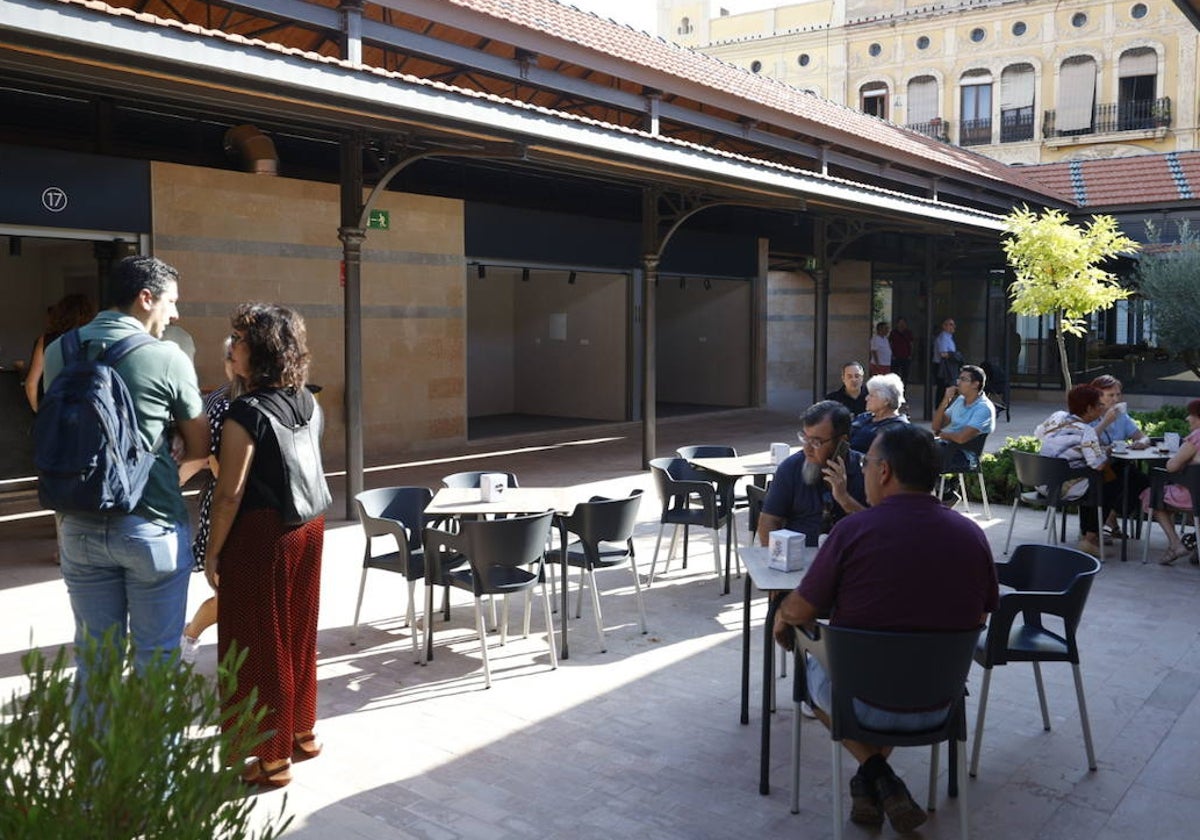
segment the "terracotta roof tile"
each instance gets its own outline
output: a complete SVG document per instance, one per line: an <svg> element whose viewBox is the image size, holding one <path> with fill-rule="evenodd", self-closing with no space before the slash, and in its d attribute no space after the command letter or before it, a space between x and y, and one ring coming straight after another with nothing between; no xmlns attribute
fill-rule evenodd
<svg viewBox="0 0 1200 840"><path fill-rule="evenodd" d="M889 148L976 177L1015 185L1029 190L1065 199L1038 182L1027 180L1019 169L965 149L938 141L790 86L773 78L752 73L709 56L554 0L444 0L454 5L537 31L595 51L764 105L785 115L832 128L857 140L877 146L879 155L886 158ZM803 126L782 122L783 126L803 130Z"/></svg>
<svg viewBox="0 0 1200 840"><path fill-rule="evenodd" d="M1200 198L1200 150L1094 160L1074 161L1024 167L1027 176L1053 190L1070 194L1082 207L1114 207L1124 205L1164 204Z"/></svg>

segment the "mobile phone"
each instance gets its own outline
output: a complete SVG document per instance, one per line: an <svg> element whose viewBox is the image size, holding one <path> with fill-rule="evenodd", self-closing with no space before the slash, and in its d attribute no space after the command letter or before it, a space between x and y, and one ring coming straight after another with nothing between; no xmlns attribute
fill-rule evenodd
<svg viewBox="0 0 1200 840"><path fill-rule="evenodd" d="M844 464L850 451L850 443L846 440L842 440L837 446L833 455L833 460L842 460Z"/></svg>

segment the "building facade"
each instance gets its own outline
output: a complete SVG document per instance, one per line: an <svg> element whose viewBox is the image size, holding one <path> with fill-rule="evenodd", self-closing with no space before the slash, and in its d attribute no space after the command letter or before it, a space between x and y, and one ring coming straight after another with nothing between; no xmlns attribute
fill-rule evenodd
<svg viewBox="0 0 1200 840"><path fill-rule="evenodd" d="M660 0L659 34L756 74L772 75L788 84L930 136L1017 165L1183 151L1197 149L1197 31L1171 0L1017 0L964 0L933 5L897 0L816 0L734 15L705 0Z"/></svg>

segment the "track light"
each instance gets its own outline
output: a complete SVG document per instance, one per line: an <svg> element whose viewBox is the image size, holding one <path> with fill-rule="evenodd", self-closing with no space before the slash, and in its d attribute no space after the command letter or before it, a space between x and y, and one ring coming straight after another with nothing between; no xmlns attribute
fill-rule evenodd
<svg viewBox="0 0 1200 840"><path fill-rule="evenodd" d="M530 268L522 268L522 274L521 278L522 282L528 282L530 279Z"/></svg>
<svg viewBox="0 0 1200 840"><path fill-rule="evenodd" d="M686 289L686 277L681 276L679 280L679 287L682 291Z"/></svg>
<svg viewBox="0 0 1200 840"><path fill-rule="evenodd" d="M712 284L711 279L705 278L703 282L704 289L709 292L712 288Z"/></svg>
<svg viewBox="0 0 1200 840"><path fill-rule="evenodd" d="M9 256L14 257L19 257L22 253L22 239L18 236L10 236L8 246Z"/></svg>
<svg viewBox="0 0 1200 840"><path fill-rule="evenodd" d="M577 271L570 271L568 277L568 284L573 286L576 282L577 276Z"/></svg>
<svg viewBox="0 0 1200 840"><path fill-rule="evenodd" d="M477 275L478 279L486 279L486 266L480 262L477 266Z"/></svg>

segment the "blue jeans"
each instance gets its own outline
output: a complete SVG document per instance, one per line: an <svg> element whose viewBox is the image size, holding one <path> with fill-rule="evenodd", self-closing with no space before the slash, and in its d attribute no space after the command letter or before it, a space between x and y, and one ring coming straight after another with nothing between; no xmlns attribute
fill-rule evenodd
<svg viewBox="0 0 1200 840"><path fill-rule="evenodd" d="M127 635L131 636L135 667L141 668L157 653L172 653L177 650L185 621L188 585L193 564L190 529L186 522L165 527L135 515L106 517L71 515L58 515L58 533L61 569L69 594L76 625L75 643L77 651L89 638L98 641L111 629L117 642L122 645ZM79 674L81 685L86 675Z"/></svg>

